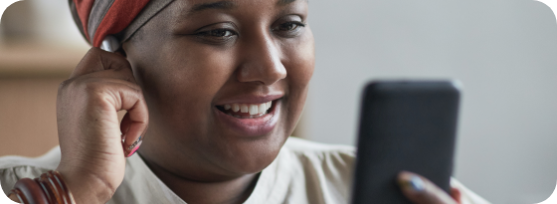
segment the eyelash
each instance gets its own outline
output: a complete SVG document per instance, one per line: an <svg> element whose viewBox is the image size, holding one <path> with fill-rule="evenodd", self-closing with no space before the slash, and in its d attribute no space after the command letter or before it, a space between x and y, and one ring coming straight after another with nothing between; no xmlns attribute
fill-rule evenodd
<svg viewBox="0 0 557 204"><path fill-rule="evenodd" d="M295 21L289 21L291 22L286 22L280 25L279 26L279 27L286 26L296 26L296 27L286 30L288 31L292 31L297 29L301 27L305 27L307 25L301 22ZM273 29L271 30L276 31L280 29L280 28L278 29Z"/></svg>
<svg viewBox="0 0 557 204"><path fill-rule="evenodd" d="M236 35L238 34L234 31L229 29L218 28L220 29L215 29L207 31L199 32L194 35L205 37L218 37L220 38L225 37L231 37L231 35ZM222 32L229 33L229 34L221 36L217 36L213 34L220 33L222 34Z"/></svg>
<svg viewBox="0 0 557 204"><path fill-rule="evenodd" d="M201 40L206 41L212 44L216 44L225 43L233 37L238 35L238 33L232 29L222 28L219 28L211 30L198 32L193 34ZM306 27L306 24L298 21L290 21L279 25L278 28L270 29L274 32L278 31L281 32L290 32L292 33L279 34L280 36L287 37L292 37L297 36L294 32L303 27ZM280 30L285 27L286 27L290 27L285 30Z"/></svg>

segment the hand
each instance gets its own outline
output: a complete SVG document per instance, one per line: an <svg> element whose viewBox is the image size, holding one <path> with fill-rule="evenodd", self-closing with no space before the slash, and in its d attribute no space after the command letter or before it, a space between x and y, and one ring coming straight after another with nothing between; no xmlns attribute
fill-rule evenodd
<svg viewBox="0 0 557 204"><path fill-rule="evenodd" d="M57 169L64 178L77 203L105 203L111 198L123 179L125 170L125 157L131 155L139 146L148 123L148 111L141 89L136 83L129 63L124 57L118 54L106 52L93 47L84 57L72 74L69 80L63 82L59 87L57 103L57 117L59 137L62 155L61 162ZM121 110L127 110L120 126L117 113Z"/></svg>
<svg viewBox="0 0 557 204"><path fill-rule="evenodd" d="M425 178L419 175L409 172L402 171L398 176L398 181L402 190L403 194L411 201L416 204L461 204L461 193L458 189L454 188L451 189L451 195L449 195L444 191L431 182Z"/></svg>

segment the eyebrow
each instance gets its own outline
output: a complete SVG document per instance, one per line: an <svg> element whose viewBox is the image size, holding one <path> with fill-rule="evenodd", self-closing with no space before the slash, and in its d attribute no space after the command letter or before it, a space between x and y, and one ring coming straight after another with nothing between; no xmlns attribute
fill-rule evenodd
<svg viewBox="0 0 557 204"><path fill-rule="evenodd" d="M237 6L236 5L234 2L230 1L220 1L216 2L206 3L197 4L193 6L189 13L194 13L210 9L217 9L228 10L232 9ZM280 0L282 1L284 0Z"/></svg>
<svg viewBox="0 0 557 204"><path fill-rule="evenodd" d="M282 5L280 6L284 5L289 4L297 0L279 0L277 3L277 5Z"/></svg>

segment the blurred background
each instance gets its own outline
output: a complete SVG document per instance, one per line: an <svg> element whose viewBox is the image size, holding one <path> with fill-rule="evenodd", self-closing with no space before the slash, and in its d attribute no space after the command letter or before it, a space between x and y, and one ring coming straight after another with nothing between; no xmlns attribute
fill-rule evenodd
<svg viewBox="0 0 557 204"><path fill-rule="evenodd" d="M459 130L455 176L472 190L494 203L517 204L541 202L549 196L555 187L557 176L557 78L557 26L554 14L545 4L530 0L464 0L458 1L436 0L349 0L337 1L322 0L310 2L310 24L316 37L317 65L304 115L295 135L326 143L355 145L360 92L366 81L373 79L459 79L464 85ZM74 26L66 0L26 0L14 4L5 11L0 24L0 155L38 156L57 145L55 106L57 85L66 79L89 47Z"/></svg>

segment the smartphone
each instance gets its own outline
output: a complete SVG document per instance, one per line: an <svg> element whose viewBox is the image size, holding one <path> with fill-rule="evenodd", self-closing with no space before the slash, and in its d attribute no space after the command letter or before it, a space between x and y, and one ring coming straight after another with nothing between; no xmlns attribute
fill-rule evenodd
<svg viewBox="0 0 557 204"><path fill-rule="evenodd" d="M367 84L363 92L361 107L356 163L352 200L352 204L367 204L371 203L386 204L411 204L403 195L396 181L398 173L404 170L416 173L425 177L447 192L450 190L450 179L452 174L460 93L458 82L450 81L406 81L375 81Z"/></svg>

